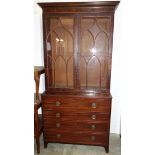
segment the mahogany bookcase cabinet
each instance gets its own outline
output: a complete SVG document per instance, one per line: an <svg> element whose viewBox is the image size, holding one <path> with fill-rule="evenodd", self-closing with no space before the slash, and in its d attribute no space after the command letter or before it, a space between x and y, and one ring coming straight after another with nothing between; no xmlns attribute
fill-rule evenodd
<svg viewBox="0 0 155 155"><path fill-rule="evenodd" d="M44 140L44 147L47 147L47 144L53 142L58 143L82 144L103 146L108 153L109 151L109 134L110 126L111 104L110 86L112 51L113 34L114 18L114 13L119 1L104 1L102 2L80 2L38 3L43 10L43 35L44 53L45 75L45 91L42 95L43 130Z"/></svg>

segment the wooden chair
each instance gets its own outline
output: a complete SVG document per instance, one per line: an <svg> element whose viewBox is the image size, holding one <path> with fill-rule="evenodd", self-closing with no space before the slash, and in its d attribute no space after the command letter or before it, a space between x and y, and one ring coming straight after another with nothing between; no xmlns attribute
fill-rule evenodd
<svg viewBox="0 0 155 155"><path fill-rule="evenodd" d="M45 72L44 67L39 66L35 66L34 69L34 78L36 86L36 92L34 96L34 136L36 140L37 152L38 153L40 153L40 139L39 139L41 134L42 134L43 129L42 126L42 114L38 114L38 109L41 108L41 95L39 93L39 87L40 75L44 73Z"/></svg>
<svg viewBox="0 0 155 155"><path fill-rule="evenodd" d="M40 138L39 140L41 133L42 135L42 114L38 114L38 110L41 106L41 102L39 103L35 103L34 106L34 136L36 140L37 152L38 153L40 153Z"/></svg>

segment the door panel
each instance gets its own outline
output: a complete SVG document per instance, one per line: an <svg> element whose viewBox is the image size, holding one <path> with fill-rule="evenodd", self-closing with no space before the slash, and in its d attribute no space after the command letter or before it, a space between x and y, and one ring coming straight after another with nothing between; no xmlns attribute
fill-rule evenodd
<svg viewBox="0 0 155 155"><path fill-rule="evenodd" d="M97 88L95 89L102 88L107 88L108 79L107 75L108 71L109 41L110 36L111 18L105 16L101 17L94 17L83 16L80 20L81 25L80 26L81 35L80 42L80 78L81 88Z"/></svg>
<svg viewBox="0 0 155 155"><path fill-rule="evenodd" d="M49 85L50 87L59 88L68 88L73 87L73 64L74 44L74 17L60 16L58 17L51 17L48 19L49 25L48 31L46 39L46 47L47 51L48 63L49 77L48 75L49 81Z"/></svg>

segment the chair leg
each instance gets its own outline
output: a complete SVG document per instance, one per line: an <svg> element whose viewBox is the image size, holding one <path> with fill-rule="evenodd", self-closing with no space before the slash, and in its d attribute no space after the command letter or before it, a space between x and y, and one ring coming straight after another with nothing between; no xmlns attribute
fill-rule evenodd
<svg viewBox="0 0 155 155"><path fill-rule="evenodd" d="M40 142L38 137L36 137L36 143L37 149L37 153L40 153Z"/></svg>

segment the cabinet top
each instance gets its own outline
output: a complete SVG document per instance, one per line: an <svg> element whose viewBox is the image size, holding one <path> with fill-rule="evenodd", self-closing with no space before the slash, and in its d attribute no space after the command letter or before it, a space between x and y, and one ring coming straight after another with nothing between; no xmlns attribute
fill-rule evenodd
<svg viewBox="0 0 155 155"><path fill-rule="evenodd" d="M91 7L96 6L94 7L99 6L111 6L115 7L121 2L119 1L96 1L92 2L51 2L39 3L37 4L43 8L46 7L83 7L81 6L86 7Z"/></svg>

